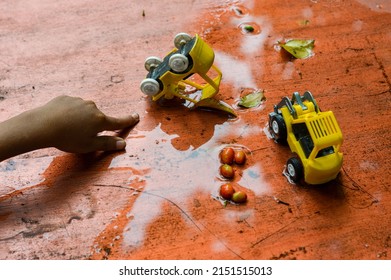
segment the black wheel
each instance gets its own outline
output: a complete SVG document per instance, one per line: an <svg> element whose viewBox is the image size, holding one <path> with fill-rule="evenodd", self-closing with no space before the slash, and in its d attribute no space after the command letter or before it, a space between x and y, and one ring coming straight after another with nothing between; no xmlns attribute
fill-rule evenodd
<svg viewBox="0 0 391 280"><path fill-rule="evenodd" d="M272 135L275 140L279 142L286 141L287 137L287 131L285 123L282 116L277 114L276 114L272 116L269 121L269 127Z"/></svg>
<svg viewBox="0 0 391 280"><path fill-rule="evenodd" d="M291 157L287 162L286 170L293 182L298 182L302 179L303 175L303 167L301 162L298 158L294 157Z"/></svg>

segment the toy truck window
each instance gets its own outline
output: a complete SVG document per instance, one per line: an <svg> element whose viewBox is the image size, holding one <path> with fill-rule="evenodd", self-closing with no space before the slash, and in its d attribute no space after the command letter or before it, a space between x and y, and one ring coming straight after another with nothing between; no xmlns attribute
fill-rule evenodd
<svg viewBox="0 0 391 280"><path fill-rule="evenodd" d="M299 142L301 146L306 157L307 158L308 158L312 151L314 147L314 144L312 140L307 127L305 123L298 123L292 125L292 129L297 141Z"/></svg>
<svg viewBox="0 0 391 280"><path fill-rule="evenodd" d="M334 152L334 148L335 147L331 146L320 150L319 151L316 156L316 158L317 158L329 155L334 153L335 151Z"/></svg>

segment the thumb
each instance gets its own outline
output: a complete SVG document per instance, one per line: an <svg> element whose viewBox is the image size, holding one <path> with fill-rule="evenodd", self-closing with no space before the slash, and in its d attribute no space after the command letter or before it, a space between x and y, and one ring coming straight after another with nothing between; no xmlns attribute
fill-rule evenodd
<svg viewBox="0 0 391 280"><path fill-rule="evenodd" d="M122 150L126 147L126 143L125 140L119 137L111 136L98 136L94 138L93 139L90 148L95 151L109 151Z"/></svg>

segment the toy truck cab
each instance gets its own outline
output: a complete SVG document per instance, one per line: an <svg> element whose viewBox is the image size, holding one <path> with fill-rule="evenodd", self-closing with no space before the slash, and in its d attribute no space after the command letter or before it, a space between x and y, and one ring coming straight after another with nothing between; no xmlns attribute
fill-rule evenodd
<svg viewBox="0 0 391 280"><path fill-rule="evenodd" d="M287 161L286 168L288 175L294 182L298 182L302 179L309 184L323 184L336 178L342 166L342 155L340 148L343 141L341 130L332 111L321 112L316 102L311 93L307 91L302 97L296 91L291 99L284 97L279 104L274 106L274 112L269 114L269 128L273 138L278 142L287 142L291 150L296 156L291 158Z"/></svg>

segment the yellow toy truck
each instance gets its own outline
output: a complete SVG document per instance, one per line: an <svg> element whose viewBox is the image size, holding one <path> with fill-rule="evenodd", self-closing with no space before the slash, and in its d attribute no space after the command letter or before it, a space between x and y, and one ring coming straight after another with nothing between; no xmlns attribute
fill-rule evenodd
<svg viewBox="0 0 391 280"><path fill-rule="evenodd" d="M306 91L302 96L297 92L293 93L292 100L285 96L278 104L274 106L274 111L269 114L269 119L268 123L271 134L276 142L287 142L291 150L296 155L288 159L285 170L290 179L295 183L299 182L303 179L308 184L313 185L326 183L336 178L342 166L343 154L339 151L343 141L342 133L334 115L332 111L321 112L315 100L310 92Z"/></svg>
<svg viewBox="0 0 391 280"><path fill-rule="evenodd" d="M154 102L163 97L168 100L177 97L187 100L191 104L195 104L201 100L214 97L218 93L222 75L221 71L214 65L214 50L208 45L197 35L193 37L185 33L180 33L175 36L174 42L175 48L170 52L166 56L163 60L157 57L148 57L145 62L145 68L148 72L147 77L140 83L140 88L143 93L151 97ZM201 91L201 97L197 99L191 98L186 91L186 84ZM188 79L194 74L198 74L203 80L203 84L198 83L194 80ZM215 76L214 79L208 75L211 69L214 70Z"/></svg>

